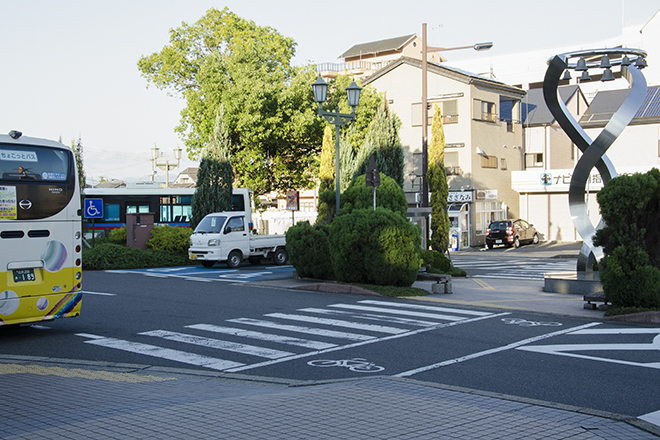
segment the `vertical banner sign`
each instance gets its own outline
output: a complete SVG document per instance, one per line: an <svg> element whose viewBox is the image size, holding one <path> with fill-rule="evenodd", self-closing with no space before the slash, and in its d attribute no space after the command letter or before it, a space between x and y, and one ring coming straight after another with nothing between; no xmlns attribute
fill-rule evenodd
<svg viewBox="0 0 660 440"><path fill-rule="evenodd" d="M295 225L295 221L294 216L295 211L299 210L299 191L287 191L286 209L292 211L292 226Z"/></svg>

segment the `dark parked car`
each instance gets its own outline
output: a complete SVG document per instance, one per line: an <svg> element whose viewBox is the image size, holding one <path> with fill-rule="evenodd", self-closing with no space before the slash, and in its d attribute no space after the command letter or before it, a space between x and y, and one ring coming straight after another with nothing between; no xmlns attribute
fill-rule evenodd
<svg viewBox="0 0 660 440"><path fill-rule="evenodd" d="M526 221L521 219L515 220L501 220L491 222L487 230L486 241L488 248L492 248L496 245L514 246L518 248L521 244L530 243L538 244L539 240L539 236L538 232L534 226Z"/></svg>

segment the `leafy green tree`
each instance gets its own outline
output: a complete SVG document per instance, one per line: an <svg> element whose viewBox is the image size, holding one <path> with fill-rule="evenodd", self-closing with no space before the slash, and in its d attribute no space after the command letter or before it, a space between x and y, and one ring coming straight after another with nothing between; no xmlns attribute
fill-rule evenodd
<svg viewBox="0 0 660 440"><path fill-rule="evenodd" d="M427 175L429 190L431 193L431 200L432 216L431 225L432 235L430 239L430 244L433 249L440 252L446 252L449 242L449 220L447 211L448 207L448 184L446 170L444 163L445 140L441 109L436 104L432 125L432 134L428 152L428 161L429 165Z"/></svg>
<svg viewBox="0 0 660 440"><path fill-rule="evenodd" d="M220 111L216 117L216 122L213 136L203 155L199 168L196 189L192 197L191 206L192 216L190 223L193 230L206 215L213 212L232 211L232 184L234 176L232 166L229 137L223 122L223 110L221 106Z"/></svg>
<svg viewBox="0 0 660 440"><path fill-rule="evenodd" d="M401 126L401 122L399 118L391 112L387 104L384 100L380 105L376 115L369 126L363 143L357 153L354 176L365 174L368 166L370 156L375 155L376 164L379 171L389 176L395 180L399 186L403 187L404 181L404 154L399 135L399 130Z"/></svg>
<svg viewBox="0 0 660 440"><path fill-rule="evenodd" d="M191 160L199 155L213 134L214 119L220 105L224 107L224 123L227 130L235 165L238 185L252 188L258 195L273 190L309 187L313 185L318 151L320 147L323 125L318 117L310 86L313 82L316 74L310 66L299 68L291 66L291 59L295 53L296 43L270 27L261 27L232 13L226 7L222 11L212 8L192 26L186 23L170 31L170 42L161 51L139 58L138 68L149 83L183 98L186 102L177 131L183 139Z"/></svg>
<svg viewBox="0 0 660 440"><path fill-rule="evenodd" d="M597 196L601 215L607 226L597 232L594 238L594 244L602 246L605 254L600 275L606 298L618 307L635 307L660 309L660 227L658 221L660 217L660 171L656 168L644 174L623 175L609 181Z"/></svg>

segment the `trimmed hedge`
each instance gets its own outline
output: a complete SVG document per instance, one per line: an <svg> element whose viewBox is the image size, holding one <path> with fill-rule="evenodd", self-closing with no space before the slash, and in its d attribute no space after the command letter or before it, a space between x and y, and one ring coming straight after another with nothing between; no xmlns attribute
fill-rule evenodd
<svg viewBox="0 0 660 440"><path fill-rule="evenodd" d="M101 243L90 249L85 248L82 252L82 261L84 270L137 269L135 268L156 267L177 266L195 264L189 260L187 254L175 253L160 251L142 250L112 243Z"/></svg>
<svg viewBox="0 0 660 440"><path fill-rule="evenodd" d="M286 233L287 250L291 264L294 266L299 276L320 279L329 279L334 277L331 263L328 240L330 226L325 223L320 222L312 226L306 221L302 221L289 228Z"/></svg>
<svg viewBox="0 0 660 440"><path fill-rule="evenodd" d="M338 216L330 226L329 242L332 265L336 277L343 282L399 286L410 286L415 282L421 262L421 233L419 227L414 225L401 215L379 206L375 211L371 209L354 209L351 213Z"/></svg>
<svg viewBox="0 0 660 440"><path fill-rule="evenodd" d="M192 234L192 229L188 227L175 227L167 225L162 225L160 226L155 226L151 233L150 238L146 245L152 249L185 254L187 255L190 243L190 237Z"/></svg>

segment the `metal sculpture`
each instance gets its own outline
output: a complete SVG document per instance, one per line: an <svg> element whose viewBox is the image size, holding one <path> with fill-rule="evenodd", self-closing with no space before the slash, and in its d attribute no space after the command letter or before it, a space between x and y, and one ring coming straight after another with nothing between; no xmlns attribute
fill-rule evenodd
<svg viewBox="0 0 660 440"><path fill-rule="evenodd" d="M569 188L569 207L574 226L584 241L578 257L577 268L578 276L593 279L593 260L599 261L603 256L602 248L593 245L593 237L597 230L605 226L602 218L595 228L588 217L585 195L586 186L592 170L595 166L600 174L604 185L617 175L615 168L605 153L631 121L643 103L647 93L647 83L640 69L646 66L646 52L639 49L602 49L572 52L557 55L549 60L543 86L544 99L549 109L560 126L583 154L574 169ZM621 76L629 82L630 93L624 102L595 140L591 139L573 117L558 94L559 81L570 79L570 70L582 72L581 81L591 80L588 72L589 68L603 68L602 81L614 80L611 66L621 66ZM572 58L578 61L571 62Z"/></svg>

